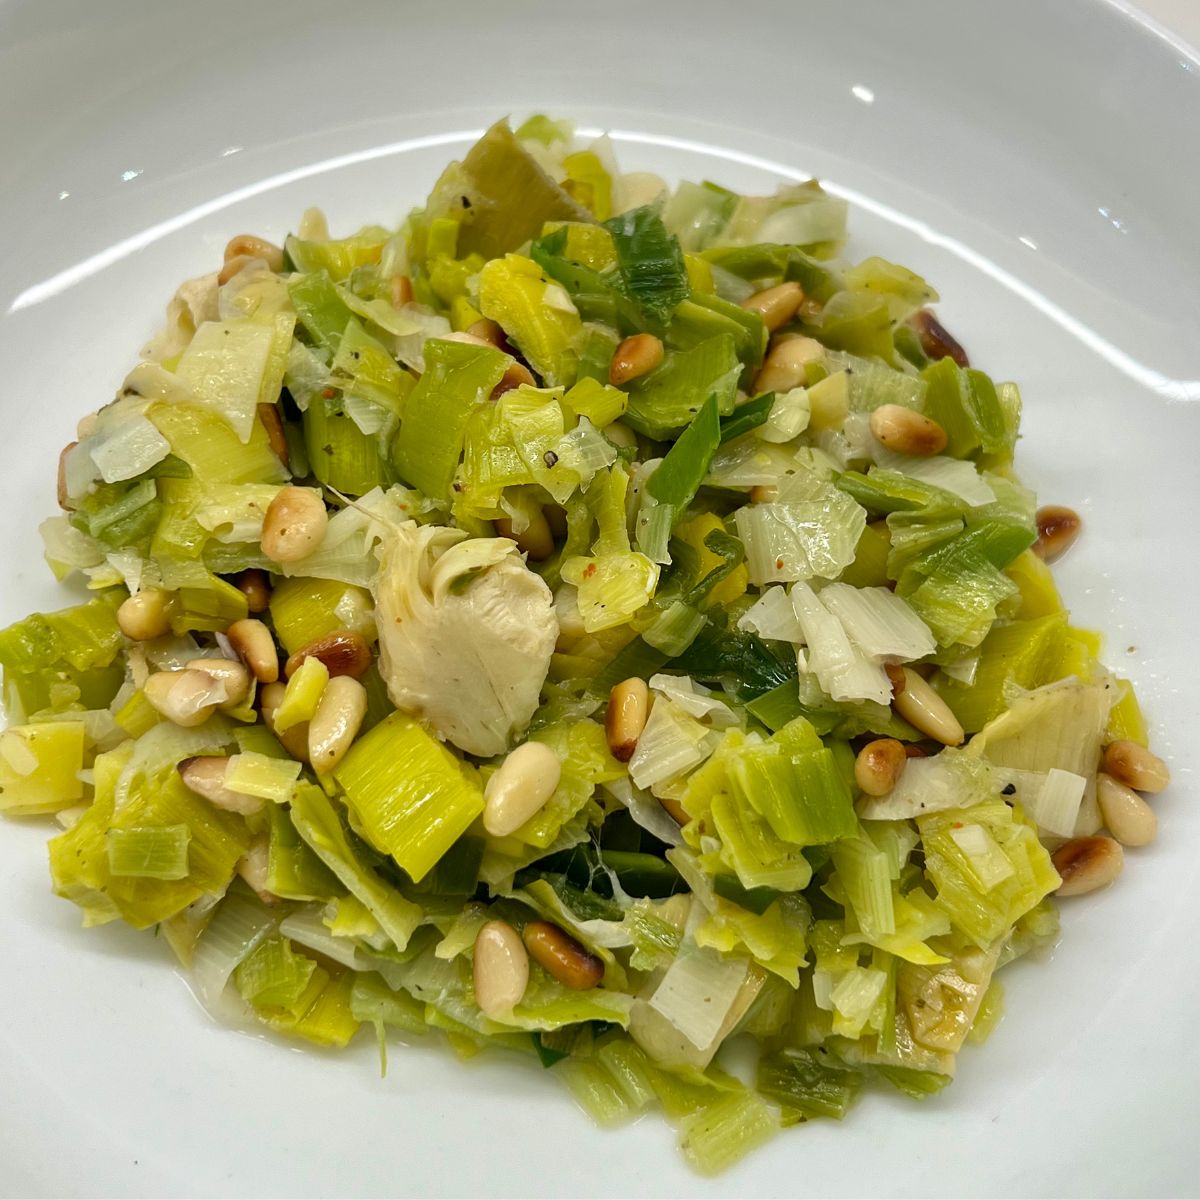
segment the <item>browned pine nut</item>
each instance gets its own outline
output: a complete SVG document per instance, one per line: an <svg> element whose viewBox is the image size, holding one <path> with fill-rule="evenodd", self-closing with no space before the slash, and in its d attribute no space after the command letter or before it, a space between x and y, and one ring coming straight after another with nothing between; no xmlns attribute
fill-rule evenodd
<svg viewBox="0 0 1200 1200"><path fill-rule="evenodd" d="M251 681L249 673L243 663L222 657L202 657L191 660L185 664L185 669L204 672L222 685L225 690L225 697L217 706L223 710L235 709L244 702L249 692Z"/></svg>
<svg viewBox="0 0 1200 1200"><path fill-rule="evenodd" d="M947 446L947 434L943 427L937 422L911 409L896 404L886 404L871 412L869 423L871 433L885 448L905 455L926 457L938 454Z"/></svg>
<svg viewBox="0 0 1200 1200"><path fill-rule="evenodd" d="M895 786L903 773L907 758L904 745L894 738L880 738L872 741L862 748L856 757L854 771L856 783L865 794L876 797L887 795Z"/></svg>
<svg viewBox="0 0 1200 1200"><path fill-rule="evenodd" d="M232 623L226 633L232 647L260 683L273 683L279 679L279 659L273 636L267 626L260 620L249 618Z"/></svg>
<svg viewBox="0 0 1200 1200"><path fill-rule="evenodd" d="M1036 514L1038 537L1032 547L1033 552L1047 562L1053 562L1063 554L1077 539L1082 530L1082 522L1078 514L1068 507L1052 505L1039 508Z"/></svg>
<svg viewBox="0 0 1200 1200"><path fill-rule="evenodd" d="M264 685L259 694L259 698L263 721L274 734L280 743L292 758L302 762L308 762L308 737L309 723L305 722L290 727L281 733L275 729L275 715L285 695L286 685L281 682Z"/></svg>
<svg viewBox="0 0 1200 1200"><path fill-rule="evenodd" d="M482 318L469 326L465 332L507 353L509 352L509 343L502 327L496 322L487 318Z"/></svg>
<svg viewBox="0 0 1200 1200"><path fill-rule="evenodd" d="M521 386L536 386L536 381L531 371L524 363L515 360L506 369L499 382L493 390L490 399L494 401L499 399L502 395ZM490 344L484 340L485 345Z"/></svg>
<svg viewBox="0 0 1200 1200"><path fill-rule="evenodd" d="M772 344L754 380L753 387L755 394L767 392L786 392L804 384L807 377L807 367L809 363L818 362L824 357L824 347L814 339L807 337L781 337Z"/></svg>
<svg viewBox="0 0 1200 1200"><path fill-rule="evenodd" d="M346 754L361 728L367 709L367 694L361 683L346 674L329 679L308 728L308 742L309 762L318 773L327 773L335 768Z"/></svg>
<svg viewBox="0 0 1200 1200"><path fill-rule="evenodd" d="M901 665L894 663L885 663L884 668L892 688L893 697L899 696L904 691L906 684L904 669Z"/></svg>
<svg viewBox="0 0 1200 1200"><path fill-rule="evenodd" d="M520 1002L528 985L529 969L528 955L520 937L513 927L502 921L493 920L485 923L477 934L473 950L473 978L476 1003L486 1016L492 1017L506 1014Z"/></svg>
<svg viewBox="0 0 1200 1200"><path fill-rule="evenodd" d="M78 441L72 441L66 445L60 453L57 471L57 500L59 507L65 511L72 511L73 507L70 502L66 480L66 462L69 455L78 445Z"/></svg>
<svg viewBox="0 0 1200 1200"><path fill-rule="evenodd" d="M149 675L142 689L148 703L171 722L182 727L194 727L203 723L227 697L228 693L224 682L201 670L187 669L176 671L164 671Z"/></svg>
<svg viewBox="0 0 1200 1200"><path fill-rule="evenodd" d="M671 797L656 797L660 806L681 827L689 823L691 818L678 800Z"/></svg>
<svg viewBox="0 0 1200 1200"><path fill-rule="evenodd" d="M750 499L752 503L761 503L766 504L773 503L778 497L778 486L773 484L757 484L750 489Z"/></svg>
<svg viewBox="0 0 1200 1200"><path fill-rule="evenodd" d="M295 562L306 557L317 549L324 537L328 524L328 516L321 495L312 489L289 486L280 490L269 506L264 518L261 542L263 553L277 563Z"/></svg>
<svg viewBox="0 0 1200 1200"><path fill-rule="evenodd" d="M796 315L804 298L803 288L796 282L785 282L780 285L755 293L740 303L744 309L758 313L769 331L774 332L793 319Z"/></svg>
<svg viewBox="0 0 1200 1200"><path fill-rule="evenodd" d="M134 641L148 641L166 636L170 632L169 609L169 596L159 588L145 588L128 597L119 607L116 614L117 624L124 636Z"/></svg>
<svg viewBox="0 0 1200 1200"><path fill-rule="evenodd" d="M1154 812L1135 791L1104 773L1097 775L1097 798L1101 814L1107 828L1121 845L1136 847L1148 844L1154 840L1157 834L1157 818Z"/></svg>
<svg viewBox="0 0 1200 1200"><path fill-rule="evenodd" d="M966 352L953 336L941 325L932 311L928 309L922 309L912 318L912 325L917 331L922 349L927 356L936 361L949 356L959 367L965 368L970 365Z"/></svg>
<svg viewBox="0 0 1200 1200"><path fill-rule="evenodd" d="M507 836L517 830L541 810L554 794L561 777L561 764L557 755L544 743L529 741L511 751L488 781L484 793L485 805L482 819L485 828L490 835L497 837Z"/></svg>
<svg viewBox="0 0 1200 1200"><path fill-rule="evenodd" d="M1103 770L1116 781L1137 791L1154 794L1162 791L1168 786L1170 777L1166 762L1138 743L1128 740L1118 740L1105 747L1103 758Z"/></svg>
<svg viewBox="0 0 1200 1200"><path fill-rule="evenodd" d="M893 706L899 715L928 737L945 745L959 746L965 738L963 728L946 703L926 680L911 668L905 667L904 672L904 688L893 696Z"/></svg>
<svg viewBox="0 0 1200 1200"><path fill-rule="evenodd" d="M530 517L528 525L519 533L514 533L512 520L506 517L497 518L494 523L498 536L514 541L520 550L526 554L532 561L544 561L554 553L555 544L546 516L539 508Z"/></svg>
<svg viewBox="0 0 1200 1200"><path fill-rule="evenodd" d="M276 273L281 272L283 267L283 250L279 246L253 235L241 234L231 239L225 248L224 259L226 264L239 257L263 259L271 270Z"/></svg>
<svg viewBox="0 0 1200 1200"><path fill-rule="evenodd" d="M645 681L637 677L631 677L615 685L611 691L606 714L606 732L608 744L613 757L622 762L629 762L636 750L637 744L648 720L650 705L649 690Z"/></svg>
<svg viewBox="0 0 1200 1200"><path fill-rule="evenodd" d="M391 304L398 309L413 301L413 290L411 280L407 275L397 275L392 277L389 287Z"/></svg>
<svg viewBox="0 0 1200 1200"><path fill-rule="evenodd" d="M279 408L274 404L260 403L257 407L258 416L266 431L269 445L272 451L285 467L290 466L290 453Z"/></svg>
<svg viewBox="0 0 1200 1200"><path fill-rule="evenodd" d="M1112 883L1123 869L1123 852L1120 844L1111 838L1100 836L1074 838L1058 847L1051 855L1052 863L1063 880L1056 893L1060 896L1082 895Z"/></svg>
<svg viewBox="0 0 1200 1200"><path fill-rule="evenodd" d="M610 362L608 374L610 384L620 386L644 375L658 367L664 359L664 347L660 339L653 334L639 333L626 338L616 347Z"/></svg>
<svg viewBox="0 0 1200 1200"><path fill-rule="evenodd" d="M196 756L181 761L177 768L182 781L190 790L206 799L216 807L245 815L259 812L265 803L262 799L234 791L224 786L228 759L222 756Z"/></svg>
<svg viewBox="0 0 1200 1200"><path fill-rule="evenodd" d="M271 596L271 590L268 578L264 571L257 569L247 569L240 574L235 581L235 586L239 588L247 598L248 613L256 614L266 611L269 607Z"/></svg>
<svg viewBox="0 0 1200 1200"><path fill-rule="evenodd" d="M522 939L529 955L559 983L572 990L586 990L597 986L603 977L604 967L602 960L557 926L545 921L531 921L522 930Z"/></svg>
<svg viewBox="0 0 1200 1200"><path fill-rule="evenodd" d="M295 651L288 659L285 668L285 674L289 678L298 670L305 660L311 657L318 658L326 667L331 677L344 675L360 678L371 665L372 653L366 641L359 633L349 630L339 630L322 636Z"/></svg>

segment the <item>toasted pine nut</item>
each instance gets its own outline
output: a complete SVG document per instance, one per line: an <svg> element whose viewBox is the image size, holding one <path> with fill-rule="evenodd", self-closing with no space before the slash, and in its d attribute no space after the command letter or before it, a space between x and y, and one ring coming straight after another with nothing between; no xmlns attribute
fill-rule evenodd
<svg viewBox="0 0 1200 1200"><path fill-rule="evenodd" d="M284 697L286 686L281 682L264 685L259 694L260 706L264 722L291 757L302 762L308 762L308 735L309 723L305 722L290 727L282 733L275 729L275 714Z"/></svg>
<svg viewBox="0 0 1200 1200"><path fill-rule="evenodd" d="M269 445L272 451L285 467L290 466L290 452L280 412L276 404L260 403L257 407L258 416L266 431Z"/></svg>
<svg viewBox="0 0 1200 1200"><path fill-rule="evenodd" d="M531 921L522 930L522 939L529 955L545 969L557 982L572 990L586 990L597 986L603 977L604 965L602 960L557 926L545 921Z"/></svg>
<svg viewBox="0 0 1200 1200"><path fill-rule="evenodd" d="M662 341L653 334L639 333L626 338L616 347L610 362L608 374L610 384L620 386L644 375L658 367L664 359L664 349Z"/></svg>
<svg viewBox="0 0 1200 1200"><path fill-rule="evenodd" d="M259 683L273 683L279 679L279 658L273 636L267 626L260 620L249 618L232 623L226 633L230 643Z"/></svg>
<svg viewBox="0 0 1200 1200"><path fill-rule="evenodd" d="M750 499L752 503L762 503L766 504L773 503L778 497L778 486L773 484L757 484L750 489Z"/></svg>
<svg viewBox="0 0 1200 1200"><path fill-rule="evenodd" d="M168 614L169 600L167 593L157 588L145 588L128 597L118 608L116 616L118 625L124 636L134 641L147 641L166 636L170 631L170 623Z"/></svg>
<svg viewBox="0 0 1200 1200"><path fill-rule="evenodd" d="M1154 840L1157 834L1157 818L1154 812L1135 791L1104 773L1097 775L1097 798L1101 814L1106 826L1116 840L1123 845L1136 847L1148 844Z"/></svg>
<svg viewBox="0 0 1200 1200"><path fill-rule="evenodd" d="M73 507L70 502L66 480L66 462L69 455L78 445L78 441L72 441L66 445L60 453L58 463L56 496L59 507L65 511L72 511Z"/></svg>
<svg viewBox="0 0 1200 1200"><path fill-rule="evenodd" d="M1103 758L1103 770L1118 782L1137 791L1154 794L1162 791L1168 786L1170 778L1168 767L1162 759L1137 743L1129 740L1118 740L1105 747Z"/></svg>
<svg viewBox="0 0 1200 1200"><path fill-rule="evenodd" d="M1123 853L1121 845L1110 837L1092 836L1072 839L1059 846L1051 855L1052 863L1063 880L1056 893L1060 896L1081 895L1109 885L1123 870Z"/></svg>
<svg viewBox="0 0 1200 1200"><path fill-rule="evenodd" d="M1044 561L1053 562L1068 550L1082 532L1082 521L1078 514L1068 507L1052 505L1039 508L1036 513L1037 539L1031 548Z"/></svg>
<svg viewBox="0 0 1200 1200"><path fill-rule="evenodd" d="M235 581L235 586L245 594L249 613L256 614L266 611L269 607L271 596L271 590L268 578L264 571L257 569L247 569L240 574Z"/></svg>
<svg viewBox="0 0 1200 1200"><path fill-rule="evenodd" d="M398 309L413 301L413 290L411 280L407 275L395 275L390 282L390 297L393 307Z"/></svg>
<svg viewBox="0 0 1200 1200"><path fill-rule="evenodd" d="M740 304L742 308L758 313L769 331L774 332L793 319L797 313L804 298L803 288L796 282L784 282L777 286L769 288L751 295Z"/></svg>
<svg viewBox="0 0 1200 1200"><path fill-rule="evenodd" d="M494 920L485 923L478 932L473 949L473 978L476 1003L486 1016L499 1016L507 1013L520 1002L528 985L529 959L525 947L515 929L504 921Z"/></svg>
<svg viewBox="0 0 1200 1200"><path fill-rule="evenodd" d="M495 401L508 391L513 390L521 386L536 386L536 381L532 373L525 364L514 360L505 371L499 382L493 390L490 399ZM484 344L491 344L485 341Z"/></svg>
<svg viewBox="0 0 1200 1200"><path fill-rule="evenodd" d="M236 864L236 872L265 904L275 904L280 898L267 890L266 884L269 874L269 837L264 834L256 838Z"/></svg>
<svg viewBox="0 0 1200 1200"><path fill-rule="evenodd" d="M365 688L358 680L345 674L330 679L326 685L308 729L309 762L318 773L327 773L335 768L344 757L361 728L367 709L367 696Z"/></svg>
<svg viewBox="0 0 1200 1200"><path fill-rule="evenodd" d="M263 552L275 562L284 563L297 561L314 552L323 540L328 524L328 517L324 503L319 494L312 489L290 486L280 490L269 506L264 518L261 542Z"/></svg>
<svg viewBox="0 0 1200 1200"><path fill-rule="evenodd" d="M503 329L498 323L487 318L482 318L469 326L466 331L470 335L492 345L505 352L509 353L509 344Z"/></svg>
<svg viewBox="0 0 1200 1200"><path fill-rule="evenodd" d="M203 723L227 697L226 684L204 671L193 668L176 671L163 671L150 675L143 686L144 697L157 711L173 723L182 727L194 727Z"/></svg>
<svg viewBox="0 0 1200 1200"><path fill-rule="evenodd" d="M964 730L946 703L926 680L910 667L904 667L904 689L893 693L893 706L897 713L925 735L946 745L955 746L960 745L964 739Z"/></svg>
<svg viewBox="0 0 1200 1200"><path fill-rule="evenodd" d="M856 758L854 771L856 783L865 794L876 797L887 795L895 786L903 772L907 759L904 745L894 738L879 738L870 742L861 749Z"/></svg>
<svg viewBox="0 0 1200 1200"><path fill-rule="evenodd" d="M531 516L528 524L524 530L514 534L512 520L506 517L498 518L494 522L498 536L510 539L533 561L543 561L553 554L555 546L549 524L543 512L538 508Z"/></svg>
<svg viewBox="0 0 1200 1200"><path fill-rule="evenodd" d="M319 659L326 667L331 677L344 675L360 678L371 665L372 657L370 648L361 634L351 630L339 630L322 636L300 648L288 658L285 668L285 675L289 678L296 672L307 658L314 657Z"/></svg>
<svg viewBox="0 0 1200 1200"><path fill-rule="evenodd" d="M523 825L544 807L554 793L561 777L561 764L557 755L545 744L531 741L523 744L509 753L487 783L484 794L483 824L488 833L497 837L507 836Z"/></svg>
<svg viewBox="0 0 1200 1200"><path fill-rule="evenodd" d="M678 800L671 797L656 797L660 806L681 827L689 823L691 819L689 815Z"/></svg>
<svg viewBox="0 0 1200 1200"><path fill-rule="evenodd" d="M227 258L218 272L217 281L222 287L248 266L254 259L252 255L240 254L231 258Z"/></svg>
<svg viewBox="0 0 1200 1200"><path fill-rule="evenodd" d="M203 797L218 808L247 815L260 811L265 803L262 799L234 791L224 786L228 759L222 756L196 756L181 761L177 768L182 781L188 789Z"/></svg>
<svg viewBox="0 0 1200 1200"><path fill-rule="evenodd" d="M273 243L249 234L243 234L233 237L225 248L224 259L226 263L239 256L262 259L266 262L271 271L278 273L283 269L283 249Z"/></svg>
<svg viewBox="0 0 1200 1200"><path fill-rule="evenodd" d="M204 672L223 686L225 690L225 697L217 706L223 710L235 709L244 702L249 691L251 682L250 675L245 666L240 662L222 657L202 657L187 661L184 669Z"/></svg>
<svg viewBox="0 0 1200 1200"><path fill-rule="evenodd" d="M767 392L786 392L804 384L807 377L807 364L821 360L824 356L824 347L814 339L807 337L789 337L776 340L769 350L754 380L753 388L755 395Z"/></svg>
<svg viewBox="0 0 1200 1200"><path fill-rule="evenodd" d="M611 691L606 714L606 734L610 751L618 761L629 762L636 750L637 743L648 720L650 704L649 690L645 681L637 677L631 677L615 685Z"/></svg>
<svg viewBox="0 0 1200 1200"><path fill-rule="evenodd" d="M884 668L892 687L893 698L900 695L904 691L906 684L904 669L901 665L894 663L885 663Z"/></svg>
<svg viewBox="0 0 1200 1200"><path fill-rule="evenodd" d="M949 356L958 366L965 368L969 366L967 354L960 344L945 329L930 309L922 309L912 318L912 323L918 334L922 349L927 356L936 361Z"/></svg>
<svg viewBox="0 0 1200 1200"><path fill-rule="evenodd" d="M945 429L937 422L911 409L896 404L885 404L871 412L869 423L870 431L885 448L905 455L926 457L938 454L947 446L947 435Z"/></svg>

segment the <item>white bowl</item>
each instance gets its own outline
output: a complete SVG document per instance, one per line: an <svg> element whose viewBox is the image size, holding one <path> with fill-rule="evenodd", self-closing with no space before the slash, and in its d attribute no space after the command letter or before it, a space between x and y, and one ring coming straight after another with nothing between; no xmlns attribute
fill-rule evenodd
<svg viewBox="0 0 1200 1200"><path fill-rule="evenodd" d="M544 110L612 131L624 164L753 190L814 172L852 201L853 251L895 257L940 288L944 320L988 372L1021 382L1027 410L1018 464L1045 499L1079 508L1088 533L1060 570L1077 622L1108 632L1108 663L1134 679L1176 781L1159 802L1161 841L1129 855L1126 874L1110 892L1064 904L1064 941L1050 963L1018 965L1007 977L1009 1014L986 1047L965 1052L956 1084L922 1106L874 1093L844 1122L791 1129L725 1177L707 1182L688 1173L657 1117L617 1133L598 1133L550 1079L501 1058L462 1064L435 1046L395 1047L383 1081L368 1038L337 1057L217 1029L201 1014L155 939L112 926L81 933L74 908L49 894L40 822L0 828L0 942L6 949L1 1053L0 1190L8 1194L842 1195L1169 1194L1196 1189L1200 1043L1196 1033L1199 807L1189 749L1200 719L1197 534L1200 511L1200 63L1117 8L1097 3L787 5L749 2L434 4L64 2L5 6L0 77L0 361L4 366L0 547L7 570L0 621L71 602L42 566L36 523L54 510L54 463L78 416L110 398L179 280L211 268L229 235L248 230L279 240L308 204L323 205L336 228L399 219L478 130L501 114Z"/></svg>

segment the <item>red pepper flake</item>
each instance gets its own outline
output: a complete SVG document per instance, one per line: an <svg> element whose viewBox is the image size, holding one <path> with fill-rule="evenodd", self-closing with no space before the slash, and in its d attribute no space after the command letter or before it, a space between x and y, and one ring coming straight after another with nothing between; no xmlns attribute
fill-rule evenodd
<svg viewBox="0 0 1200 1200"><path fill-rule="evenodd" d="M591 563L584 569L584 578L590 578L595 575L598 568L595 563Z"/></svg>
<svg viewBox="0 0 1200 1200"><path fill-rule="evenodd" d="M322 396L327 399L331 399L335 397L336 393L335 389L331 387L327 387L322 391Z"/></svg>
<svg viewBox="0 0 1200 1200"><path fill-rule="evenodd" d="M784 565L784 559L781 557L777 558L775 563L776 569L783 569Z"/></svg>

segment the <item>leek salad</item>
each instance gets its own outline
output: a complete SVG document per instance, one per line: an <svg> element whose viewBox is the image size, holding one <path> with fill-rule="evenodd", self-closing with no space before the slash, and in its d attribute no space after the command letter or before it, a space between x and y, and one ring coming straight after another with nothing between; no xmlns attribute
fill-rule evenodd
<svg viewBox="0 0 1200 1200"><path fill-rule="evenodd" d="M239 237L220 271L184 284L114 401L85 419L58 464L61 512L41 525L50 569L91 589L86 603L21 620L0 633L8 727L0 738L0 811L52 817L52 887L92 926L118 920L162 935L211 1012L325 1047L344 1047L367 1026L385 1059L390 1038L442 1037L461 1057L496 1049L541 1065L605 1126L659 1109L697 1170L718 1171L786 1126L845 1115L864 1088L928 1097L952 1081L963 1045L983 1039L1001 1015L1001 968L1056 941L1055 891L1102 831L1097 775L1107 746L1147 744L1134 690L1099 663L1099 635L1072 625L1045 561L1034 496L1012 469L1021 405L1018 389L975 368L928 310L937 293L915 273L883 259L844 260L846 205L812 181L763 198L618 171L608 139L580 145L565 122L494 125L397 229L374 225L337 239L311 210L282 247ZM732 1074L721 1051L734 1038L757 1047L756 1069Z"/></svg>

